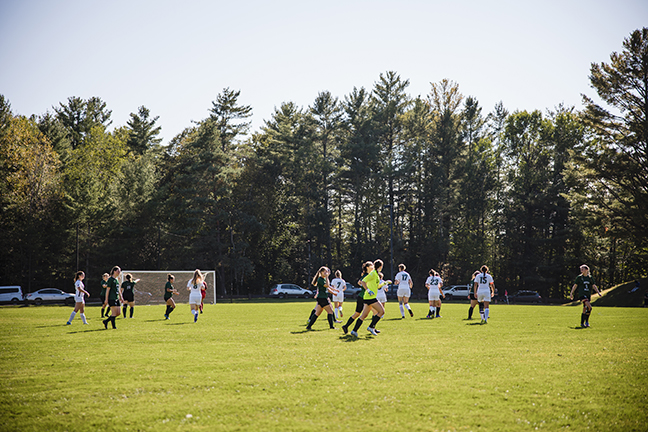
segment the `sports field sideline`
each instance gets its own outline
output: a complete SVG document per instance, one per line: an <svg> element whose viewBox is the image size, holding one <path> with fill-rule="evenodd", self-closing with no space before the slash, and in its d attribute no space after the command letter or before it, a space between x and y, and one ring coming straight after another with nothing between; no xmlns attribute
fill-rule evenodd
<svg viewBox="0 0 648 432"><path fill-rule="evenodd" d="M78 318L68 327L69 307L0 307L0 404L0 431L214 430L219 431L480 431L569 430L648 431L648 309L594 307L590 329L579 329L580 307L493 305L488 325L479 325L479 318L467 321L467 304L444 304L441 319L424 320L428 303L413 303L414 318L401 319L396 302L387 303L387 314L377 327L383 332L375 338L362 327L357 339L329 329L325 319L318 320L310 333L304 327L314 301L246 302L208 305L195 325L187 304L179 305L169 321L163 320L164 306L136 306L134 319L117 319L117 330L104 330L98 306L86 308L90 324L85 327ZM353 313L349 302L344 312Z"/></svg>

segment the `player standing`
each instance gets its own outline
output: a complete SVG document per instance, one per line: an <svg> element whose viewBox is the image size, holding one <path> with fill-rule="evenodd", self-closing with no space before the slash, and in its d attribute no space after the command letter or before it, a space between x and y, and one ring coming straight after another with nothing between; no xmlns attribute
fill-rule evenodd
<svg viewBox="0 0 648 432"><path fill-rule="evenodd" d="M194 323L196 323L198 318L199 312L199 306L202 300L201 291L203 284L204 278L202 274L199 269L196 269L192 279L188 281L187 286L187 290L190 291L189 299L189 303L191 308L191 312L194 316Z"/></svg>
<svg viewBox="0 0 648 432"><path fill-rule="evenodd" d="M335 329L334 324L334 315L328 295L328 293L335 295L338 291L329 284L328 277L330 270L323 265L314 276L312 282L317 288L317 294L316 296L317 304L314 315L312 313L306 328L308 330L312 330L312 326L318 318L324 309L327 313L327 317L330 329Z"/></svg>
<svg viewBox="0 0 648 432"><path fill-rule="evenodd" d="M403 263L398 265L399 271L395 278L395 283L398 283L397 297L398 297L400 311L403 319L405 318L404 309L405 307L407 309L411 317L413 317L413 312L409 304L409 299L411 296L411 289L413 286L413 282L411 277L408 272L405 271L406 267Z"/></svg>
<svg viewBox="0 0 648 432"><path fill-rule="evenodd" d="M426 318L434 319L435 317L440 318L441 296L445 297L442 291L443 282L438 273L433 268L429 272L429 276L426 281L425 285L428 290L429 312Z"/></svg>
<svg viewBox="0 0 648 432"><path fill-rule="evenodd" d="M84 288L83 280L85 277L84 271L78 271L75 276L75 307L66 325L70 325L75 316L78 311L80 314L83 324L88 324L84 312L85 303L84 296L89 294Z"/></svg>
<svg viewBox="0 0 648 432"><path fill-rule="evenodd" d="M175 295L179 294L177 290L174 288L173 284L175 277L171 274L167 275L168 280L165 286L164 291L164 299L167 306L166 311L164 317L168 320L171 312L175 309L176 305L172 297L174 293Z"/></svg>
<svg viewBox="0 0 648 432"><path fill-rule="evenodd" d="M100 293L100 299L102 303L101 310L101 318L104 318L104 313L106 310L106 318L108 315L108 311L107 313L106 309L108 310L109 306L108 305L105 301L105 296L107 288L107 281L109 277L109 273L104 273L102 276L101 286Z"/></svg>
<svg viewBox="0 0 648 432"><path fill-rule="evenodd" d="M122 283L121 288L121 293L124 300L124 304L122 306L122 313L125 319L126 315L127 308L130 304L130 318L134 317L133 316L134 302L134 288L135 284L139 282L140 278L134 281L132 279L132 275L129 273L124 276L126 280Z"/></svg>
<svg viewBox="0 0 648 432"><path fill-rule="evenodd" d="M481 271L476 277L474 285L477 296L477 301L484 304L484 311L481 323L486 324L489 317L489 305L492 297L494 297L494 281L492 277L488 272L489 270L487 266L483 265L480 270Z"/></svg>
<svg viewBox="0 0 648 432"><path fill-rule="evenodd" d="M106 301L111 309L111 314L107 319L103 320L104 327L107 329L108 322L112 323L112 328L116 329L115 319L120 315L120 304L123 300L119 287L119 282L117 279L121 273L120 267L116 266L110 271L110 276L107 282Z"/></svg>
<svg viewBox="0 0 648 432"><path fill-rule="evenodd" d="M580 266L581 274L577 276L571 291L570 298L574 300L574 293L578 288L578 300L582 300L583 306L583 311L581 317L581 327L583 328L590 327L589 323L589 319L592 309L591 303L592 287L598 294L600 298L601 294L597 286L596 286L594 278L590 274L590 268L584 264Z"/></svg>
<svg viewBox="0 0 648 432"><path fill-rule="evenodd" d="M479 309L480 315L483 320L483 303L478 302L475 293L475 280L477 276L480 272L476 270L473 274L472 279L469 285L469 292L470 306L468 314L468 320L471 320L473 312L475 305L479 304Z"/></svg>
<svg viewBox="0 0 648 432"><path fill-rule="evenodd" d="M344 300L344 291L346 291L346 283L344 279L342 279L342 275L340 270L335 271L335 278L331 281L331 285L339 292L333 296L335 318L337 322L342 322L339 319L343 317L342 307Z"/></svg>

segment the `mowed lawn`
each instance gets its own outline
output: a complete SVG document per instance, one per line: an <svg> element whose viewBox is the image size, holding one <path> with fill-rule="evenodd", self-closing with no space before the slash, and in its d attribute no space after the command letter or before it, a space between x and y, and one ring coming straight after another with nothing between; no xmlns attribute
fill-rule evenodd
<svg viewBox="0 0 648 432"><path fill-rule="evenodd" d="M304 327L314 301L271 301L209 304L195 325L187 304L179 305L169 321L163 320L164 306L137 306L134 319L117 319L117 330L103 330L98 307L88 307L89 326L82 325L78 315L71 326L65 326L71 307L0 307L0 431L204 430L209 431L483 431L568 430L633 431L648 430L648 309L595 307L589 329L579 329L581 307L557 306L493 305L488 325L480 325L477 309L471 322L467 320L467 304L444 304L441 319L425 320L426 303L413 303L415 317L401 320L397 302L387 303L387 315L377 326L383 333L373 338L363 325L358 339L343 335L341 330L330 330L323 315L308 333ZM353 312L353 302L346 302L344 319Z"/></svg>

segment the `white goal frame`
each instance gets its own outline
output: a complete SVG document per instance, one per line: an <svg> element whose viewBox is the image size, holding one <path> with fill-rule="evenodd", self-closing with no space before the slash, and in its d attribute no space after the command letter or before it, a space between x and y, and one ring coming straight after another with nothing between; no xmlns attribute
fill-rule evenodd
<svg viewBox="0 0 648 432"><path fill-rule="evenodd" d="M138 275L147 274L174 274L179 272L188 273L192 273L196 270L160 270L156 271L152 270L126 270L122 269L119 279L120 287L123 282L125 274L129 273ZM216 277L216 273L215 270L201 270L201 273L205 276L210 274L213 278L213 303L214 305L217 301ZM185 281L178 281L184 285Z"/></svg>

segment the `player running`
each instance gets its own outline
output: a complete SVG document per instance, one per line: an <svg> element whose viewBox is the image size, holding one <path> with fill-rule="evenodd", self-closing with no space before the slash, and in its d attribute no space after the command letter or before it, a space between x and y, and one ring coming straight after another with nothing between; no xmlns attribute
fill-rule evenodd
<svg viewBox="0 0 648 432"><path fill-rule="evenodd" d="M404 309L407 309L411 317L413 317L413 312L409 304L409 299L411 296L411 289L413 286L413 282L411 277L408 272L405 271L406 267L403 263L398 265L399 271L395 277L395 281L398 285L397 294L399 305L400 310L403 320L405 317Z"/></svg>
<svg viewBox="0 0 648 432"><path fill-rule="evenodd" d="M342 277L341 271L338 269L335 273L335 278L331 281L331 285L339 292L333 296L335 318L336 322L342 322L338 320L343 317L342 307L344 300L344 291L346 291L346 281Z"/></svg>
<svg viewBox="0 0 648 432"><path fill-rule="evenodd" d="M334 316L328 296L328 292L334 295L339 291L329 285L328 276L331 272L327 267L322 266L315 275L312 281L312 285L317 285L317 304L315 312L310 318L306 328L308 330L312 330L312 326L318 318L324 309L327 313L327 317L330 329L335 329L334 324Z"/></svg>
<svg viewBox="0 0 648 432"><path fill-rule="evenodd" d="M164 315L166 320L170 320L169 316L171 312L175 309L176 305L172 297L174 293L177 295L180 293L174 288L173 283L175 279L171 273L167 275L168 280L165 286L164 291L164 299L167 306L166 311Z"/></svg>
<svg viewBox="0 0 648 432"><path fill-rule="evenodd" d="M358 283L360 290L357 294L356 306L354 314L349 318L346 324L342 326L344 334L348 334L348 329L355 319L356 319L361 315L364 308L364 298L365 289L361 283L362 279L369 273L366 273L366 265L370 262L363 264L363 272L359 279ZM379 332L378 330L375 331Z"/></svg>
<svg viewBox="0 0 648 432"><path fill-rule="evenodd" d="M202 300L201 291L203 284L204 278L200 270L196 269L192 278L187 284L187 290L190 291L189 299L189 303L191 308L191 312L194 316L194 323L196 323L198 318L199 312L199 307Z"/></svg>
<svg viewBox="0 0 648 432"><path fill-rule="evenodd" d="M106 297L107 283L109 277L109 273L104 273L102 276L100 295L100 299L102 303L101 312L101 318L104 318L104 312L106 313L106 317L110 316L109 315L109 307L106 301L105 302Z"/></svg>
<svg viewBox="0 0 648 432"><path fill-rule="evenodd" d="M489 317L489 305L492 297L494 297L494 281L492 277L488 272L489 271L488 266L484 265L480 268L481 272L477 276L474 283L474 287L477 295L477 301L484 304L484 311L481 324L486 324Z"/></svg>
<svg viewBox="0 0 648 432"><path fill-rule="evenodd" d="M600 298L601 294L596 284L594 279L590 274L590 268L584 264L580 266L581 274L576 277L570 296L572 301L574 298L574 293L578 288L578 295L577 299L582 301L583 305L583 311L581 317L581 327L584 328L590 327L589 323L589 319L592 309L591 303L592 287L598 294Z"/></svg>
<svg viewBox="0 0 648 432"><path fill-rule="evenodd" d="M89 294L84 288L83 280L85 277L84 271L78 271L75 276L75 308L71 314L69 319L66 324L70 325L75 316L78 311L80 314L83 324L88 324L84 311L85 303L84 296Z"/></svg>
<svg viewBox="0 0 648 432"><path fill-rule="evenodd" d="M433 268L429 272L429 276L426 281L425 285L428 290L429 312L426 318L432 319L437 318L441 318L440 314L441 302L440 297L446 298L441 289L443 282L438 273Z"/></svg>
<svg viewBox="0 0 648 432"><path fill-rule="evenodd" d="M371 323L367 329L371 334L376 335L379 333L375 327L379 320L383 317L385 312L382 304L376 299L380 282L380 278L379 273L383 266L382 260L378 259L374 263L366 262L363 266L363 271L368 274L359 282L365 289L363 300L364 303L362 312L355 324L354 329L351 333L351 336L358 337L357 332L361 326L364 320L372 309L375 311Z"/></svg>

